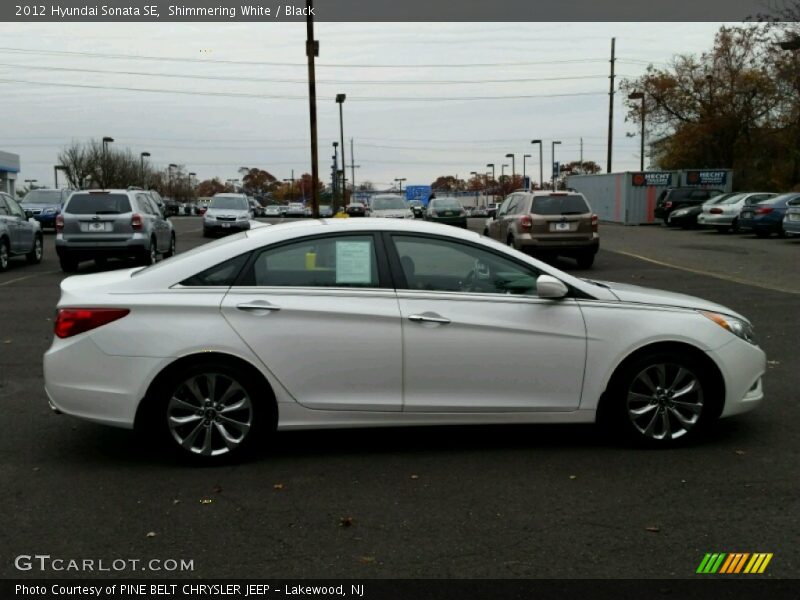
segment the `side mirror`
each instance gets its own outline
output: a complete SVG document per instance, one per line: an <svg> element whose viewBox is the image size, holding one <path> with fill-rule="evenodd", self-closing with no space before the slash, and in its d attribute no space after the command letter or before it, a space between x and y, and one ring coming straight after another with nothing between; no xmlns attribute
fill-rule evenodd
<svg viewBox="0 0 800 600"><path fill-rule="evenodd" d="M35 224L37 221L32 217L31 217L26 220L30 223L33 224Z"/></svg>
<svg viewBox="0 0 800 600"><path fill-rule="evenodd" d="M536 288L538 297L548 299L560 299L565 297L569 291L566 285L558 279L552 276L543 274L538 277L536 281Z"/></svg>

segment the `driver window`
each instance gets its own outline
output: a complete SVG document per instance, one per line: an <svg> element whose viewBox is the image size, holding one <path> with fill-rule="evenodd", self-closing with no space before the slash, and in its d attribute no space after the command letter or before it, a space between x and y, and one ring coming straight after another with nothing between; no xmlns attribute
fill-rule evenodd
<svg viewBox="0 0 800 600"><path fill-rule="evenodd" d="M539 274L534 267L526 267L493 253L471 245L439 238L392 235L393 240L407 284L404 289L443 292L536 295L536 279Z"/></svg>
<svg viewBox="0 0 800 600"><path fill-rule="evenodd" d="M10 197L7 197L6 200L11 215L18 217L24 220L26 219L25 213L22 208L18 205L16 201Z"/></svg>

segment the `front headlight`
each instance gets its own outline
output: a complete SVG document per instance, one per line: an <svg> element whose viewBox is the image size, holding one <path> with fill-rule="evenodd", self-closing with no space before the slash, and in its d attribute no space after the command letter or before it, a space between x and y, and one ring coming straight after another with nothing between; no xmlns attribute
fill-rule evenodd
<svg viewBox="0 0 800 600"><path fill-rule="evenodd" d="M240 215L236 218L239 220L249 220L249 215L243 214L244 215Z"/></svg>
<svg viewBox="0 0 800 600"><path fill-rule="evenodd" d="M206 213L205 215L204 213L204 220L212 221L216 219L215 218L214 215L210 215Z"/></svg>
<svg viewBox="0 0 800 600"><path fill-rule="evenodd" d="M711 312L701 311L702 315L729 331L738 337L756 346L755 337L753 327L749 322L729 316Z"/></svg>
<svg viewBox="0 0 800 600"><path fill-rule="evenodd" d="M672 215L675 216L682 216L688 213L688 210L684 209L680 209L678 210L673 212Z"/></svg>
<svg viewBox="0 0 800 600"><path fill-rule="evenodd" d="M55 213L56 209L51 207L50 208L46 208L41 212L44 214L51 214Z"/></svg>

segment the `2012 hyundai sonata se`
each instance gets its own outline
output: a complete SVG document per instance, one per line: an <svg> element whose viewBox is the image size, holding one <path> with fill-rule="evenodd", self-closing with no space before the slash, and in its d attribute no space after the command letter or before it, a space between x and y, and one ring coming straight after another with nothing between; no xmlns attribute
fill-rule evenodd
<svg viewBox="0 0 800 600"><path fill-rule="evenodd" d="M152 266L72 277L63 280L53 343L44 357L45 388L53 410L108 425L149 428L180 454L208 461L239 454L279 429L502 423L602 423L621 436L662 447L697 436L714 419L748 411L761 402L765 356L754 340L750 322L728 308L698 298L622 284L595 282L577 278L485 237L451 227L411 220L359 219L298 222L254 229L202 246Z"/></svg>

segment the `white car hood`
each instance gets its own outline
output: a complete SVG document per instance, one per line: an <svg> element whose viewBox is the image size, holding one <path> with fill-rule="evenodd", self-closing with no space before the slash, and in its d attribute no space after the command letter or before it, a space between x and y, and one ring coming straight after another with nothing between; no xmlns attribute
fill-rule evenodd
<svg viewBox="0 0 800 600"><path fill-rule="evenodd" d="M721 313L747 321L745 317L722 305L693 296L634 285L612 282L596 282L608 287L613 294L622 302L709 311Z"/></svg>

